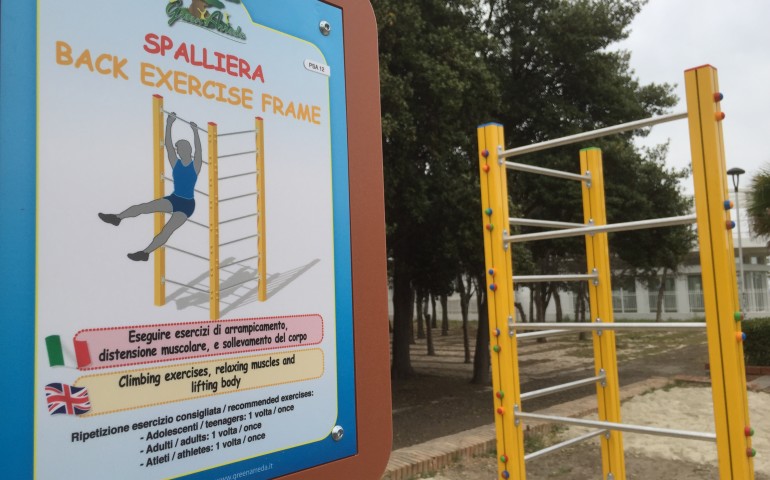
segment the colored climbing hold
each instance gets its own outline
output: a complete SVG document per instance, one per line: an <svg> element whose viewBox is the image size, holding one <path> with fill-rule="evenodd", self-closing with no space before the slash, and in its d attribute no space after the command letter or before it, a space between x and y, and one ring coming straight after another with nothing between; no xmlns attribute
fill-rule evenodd
<svg viewBox="0 0 770 480"><path fill-rule="evenodd" d="M746 452L748 457L752 458L756 456L756 450L752 448L747 448Z"/></svg>
<svg viewBox="0 0 770 480"><path fill-rule="evenodd" d="M729 220L727 221L726 222L726 228L729 230L731 230L735 228L736 224L734 221Z"/></svg>
<svg viewBox="0 0 770 480"><path fill-rule="evenodd" d="M746 437L753 437L755 432L754 429L748 426L746 427L745 428L744 433Z"/></svg>
<svg viewBox="0 0 770 480"><path fill-rule="evenodd" d="M494 284L491 284L489 288L490 288L491 291L495 292L497 289L497 285L493 283Z"/></svg>
<svg viewBox="0 0 770 480"><path fill-rule="evenodd" d="M493 348L493 350L495 353L499 353L501 351L501 347L499 345L495 345Z"/></svg>
<svg viewBox="0 0 770 480"><path fill-rule="evenodd" d="M489 216L491 216L493 212L494 211L490 208L488 208L485 210L485 214Z"/></svg>
<svg viewBox="0 0 770 480"><path fill-rule="evenodd" d="M504 392L502 391L498 391L496 394L496 396L497 398L502 400L504 397Z"/></svg>
<svg viewBox="0 0 770 480"><path fill-rule="evenodd" d="M494 268L490 268L488 271L488 272L490 276L494 276L495 274L496 273Z"/></svg>
<svg viewBox="0 0 770 480"><path fill-rule="evenodd" d="M497 411L498 414L503 415L504 415L505 411L504 407L500 406L502 407L498 407L496 411Z"/></svg>
<svg viewBox="0 0 770 480"><path fill-rule="evenodd" d="M501 334L500 329L495 329L495 336L497 337L501 336L499 335Z"/></svg>
<svg viewBox="0 0 770 480"><path fill-rule="evenodd" d="M724 112L717 112L715 115L715 117L717 121L721 121L725 119L726 116Z"/></svg>
<svg viewBox="0 0 770 480"><path fill-rule="evenodd" d="M734 203L733 202L729 200L725 200L724 203L724 208L725 210L729 210L733 208L734 207Z"/></svg>
<svg viewBox="0 0 770 480"><path fill-rule="evenodd" d="M486 173L488 173L490 169L490 166L488 165L483 165L482 170Z"/></svg>
<svg viewBox="0 0 770 480"><path fill-rule="evenodd" d="M500 461L503 463L507 463L508 462L508 458L507 455L501 455L500 457Z"/></svg>
<svg viewBox="0 0 770 480"><path fill-rule="evenodd" d="M488 158L489 156L489 151L485 149L481 153L484 158Z"/></svg>
<svg viewBox="0 0 770 480"><path fill-rule="evenodd" d="M745 318L745 316L743 312L735 312L734 317L735 321L743 321Z"/></svg>
<svg viewBox="0 0 770 480"><path fill-rule="evenodd" d="M508 471L503 471L501 475L502 475L502 478L507 479L511 476L510 475Z"/></svg>
<svg viewBox="0 0 770 480"><path fill-rule="evenodd" d="M714 96L714 100L715 102L719 102L723 100L724 96L721 92L717 92L712 96Z"/></svg>
<svg viewBox="0 0 770 480"><path fill-rule="evenodd" d="M494 230L494 225L492 224L487 224L486 227L487 230L491 232L492 231Z"/></svg>
<svg viewBox="0 0 770 480"><path fill-rule="evenodd" d="M738 342L742 342L746 340L746 334L742 332L736 332L736 338Z"/></svg>

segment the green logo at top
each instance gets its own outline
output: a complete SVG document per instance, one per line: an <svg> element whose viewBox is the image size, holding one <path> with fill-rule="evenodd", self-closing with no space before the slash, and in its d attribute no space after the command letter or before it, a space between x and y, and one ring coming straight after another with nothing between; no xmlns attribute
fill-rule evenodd
<svg viewBox="0 0 770 480"><path fill-rule="evenodd" d="M167 4L166 11L169 18L168 23L171 26L180 21L211 30L226 36L232 37L239 40L246 40L246 35L239 26L237 27L230 23L230 15L223 11L226 5L219 0L192 0L190 7L185 7L184 0L172 0ZM241 3L241 0L226 0L232 3Z"/></svg>

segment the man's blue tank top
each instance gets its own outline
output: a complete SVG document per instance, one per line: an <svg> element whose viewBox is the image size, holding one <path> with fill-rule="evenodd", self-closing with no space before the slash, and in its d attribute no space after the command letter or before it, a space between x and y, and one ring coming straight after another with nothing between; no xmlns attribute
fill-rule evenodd
<svg viewBox="0 0 770 480"><path fill-rule="evenodd" d="M173 168L173 176L174 190L173 194L179 197L190 199L194 199L194 187L197 181L198 174L195 171L194 162L190 162L187 166L183 165L181 160L178 160Z"/></svg>

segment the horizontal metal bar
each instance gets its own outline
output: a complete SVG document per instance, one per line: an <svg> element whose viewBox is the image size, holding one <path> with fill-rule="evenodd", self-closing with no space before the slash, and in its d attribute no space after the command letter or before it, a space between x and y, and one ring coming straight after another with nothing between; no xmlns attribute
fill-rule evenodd
<svg viewBox="0 0 770 480"><path fill-rule="evenodd" d="M522 393L520 397L522 401L537 398L543 396L589 385L602 381L606 379L606 375L602 374L601 375L581 380L566 383L529 392Z"/></svg>
<svg viewBox="0 0 770 480"><path fill-rule="evenodd" d="M178 282L165 278L161 280L165 283L168 283L183 287L188 288L199 291L205 293L210 293L210 291L199 288L189 284L186 284Z"/></svg>
<svg viewBox="0 0 770 480"><path fill-rule="evenodd" d="M513 276L514 282L521 283L531 283L554 282L580 281L593 280L598 279L598 274L565 274L563 275L527 275Z"/></svg>
<svg viewBox="0 0 770 480"><path fill-rule="evenodd" d="M255 133L257 129L253 129L251 130L240 131L234 132L229 132L216 135L219 137L230 136L248 133Z"/></svg>
<svg viewBox="0 0 770 480"><path fill-rule="evenodd" d="M255 217L259 214L255 213L251 214L226 220L225 221L221 221L220 224L221 225L229 223L248 218L253 217Z"/></svg>
<svg viewBox="0 0 770 480"><path fill-rule="evenodd" d="M578 228L586 226L585 224L566 222L542 220L519 218L509 218L509 224L513 226L526 226L541 227L564 228Z"/></svg>
<svg viewBox="0 0 770 480"><path fill-rule="evenodd" d="M569 446L581 443L595 437L608 433L608 430L603 429L594 431L585 434L550 446L535 452L528 454L524 457L525 462L557 451Z"/></svg>
<svg viewBox="0 0 770 480"><path fill-rule="evenodd" d="M222 247L236 243L250 239L255 238L256 238L260 235L256 234L234 240L228 242L222 243L218 246Z"/></svg>
<svg viewBox="0 0 770 480"><path fill-rule="evenodd" d="M514 323L514 329L519 330L553 330L557 329L575 331L612 330L628 331L641 330L673 330L702 329L706 328L706 322L629 322L625 323L611 322L604 323L600 322L581 323L555 322L533 322L531 323Z"/></svg>
<svg viewBox="0 0 770 480"><path fill-rule="evenodd" d="M181 121L186 124L191 125L191 122L184 119L174 114L176 119ZM207 133L209 132L205 129L200 127L196 124L196 128L201 131ZM165 110L162 110L165 114L169 115L173 112L169 112Z"/></svg>
<svg viewBox="0 0 770 480"><path fill-rule="evenodd" d="M602 421L581 419L522 412L514 412L516 418L527 420L535 420L581 426L606 429L606 430L628 432L687 439L716 442L716 436L714 433L677 430L653 427L634 425Z"/></svg>
<svg viewBox="0 0 770 480"><path fill-rule="evenodd" d="M237 284L222 288L220 288L220 292L232 289L243 285L250 282L257 281L259 280L256 277L251 279L241 282Z"/></svg>
<svg viewBox="0 0 770 480"><path fill-rule="evenodd" d="M508 158L566 145L577 143L623 132L687 118L687 111L673 114L663 115L646 119L634 121L626 123L568 136L503 151L499 154L499 158Z"/></svg>
<svg viewBox="0 0 770 480"><path fill-rule="evenodd" d="M219 155L218 158L219 159L227 158L231 157L247 155L256 153L256 150L252 151L248 151L230 154L223 155Z"/></svg>
<svg viewBox="0 0 770 480"><path fill-rule="evenodd" d="M590 181L590 175L583 175L566 172L525 164L510 162L505 162L505 165L508 169L523 172L539 174L546 176L579 181Z"/></svg>
<svg viewBox="0 0 770 480"><path fill-rule="evenodd" d="M251 260L259 258L259 256L257 255L251 257L232 262L228 264L222 265L218 268L222 269L242 263Z"/></svg>
<svg viewBox="0 0 770 480"><path fill-rule="evenodd" d="M254 196L258 194L257 192L253 192L253 193L246 194L228 198L222 199L219 200L219 204L220 203L237 199L252 196Z"/></svg>
<svg viewBox="0 0 770 480"><path fill-rule="evenodd" d="M249 172L240 174L222 177L218 178L219 181L232 179L235 178L257 174L257 171L252 171L254 172Z"/></svg>
<svg viewBox="0 0 770 480"><path fill-rule="evenodd" d="M168 249L194 257L208 262L211 260L207 257L206 257L189 252L175 247L167 245L164 245L164 248L168 248Z"/></svg>
<svg viewBox="0 0 770 480"><path fill-rule="evenodd" d="M629 231L673 226L685 225L695 223L697 218L693 213L692 215L628 222L613 224L588 226L561 230L508 236L503 237L504 243L517 243L549 239L566 238L590 234Z"/></svg>
<svg viewBox="0 0 770 480"><path fill-rule="evenodd" d="M543 330L545 331L534 332L530 332L514 335L518 339L532 339L563 335L574 333L569 330Z"/></svg>

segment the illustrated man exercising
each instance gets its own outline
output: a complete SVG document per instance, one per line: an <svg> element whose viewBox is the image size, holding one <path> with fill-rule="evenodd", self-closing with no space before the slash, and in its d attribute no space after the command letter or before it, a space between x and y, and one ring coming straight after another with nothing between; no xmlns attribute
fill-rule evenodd
<svg viewBox="0 0 770 480"><path fill-rule="evenodd" d="M195 210L194 189L202 164L201 144L197 126L194 122L190 122L194 137L194 152L188 140L179 140L174 144L171 137L172 126L176 119L176 113L169 113L165 134L165 145L169 162L172 168L174 190L172 194L149 202L132 206L118 214L111 214L99 213L99 218L105 222L117 226L126 218L130 218L145 214L162 212L171 213L171 217L160 232L145 249L127 255L129 259L136 261L147 261L151 252L164 245L175 231L185 223Z"/></svg>

